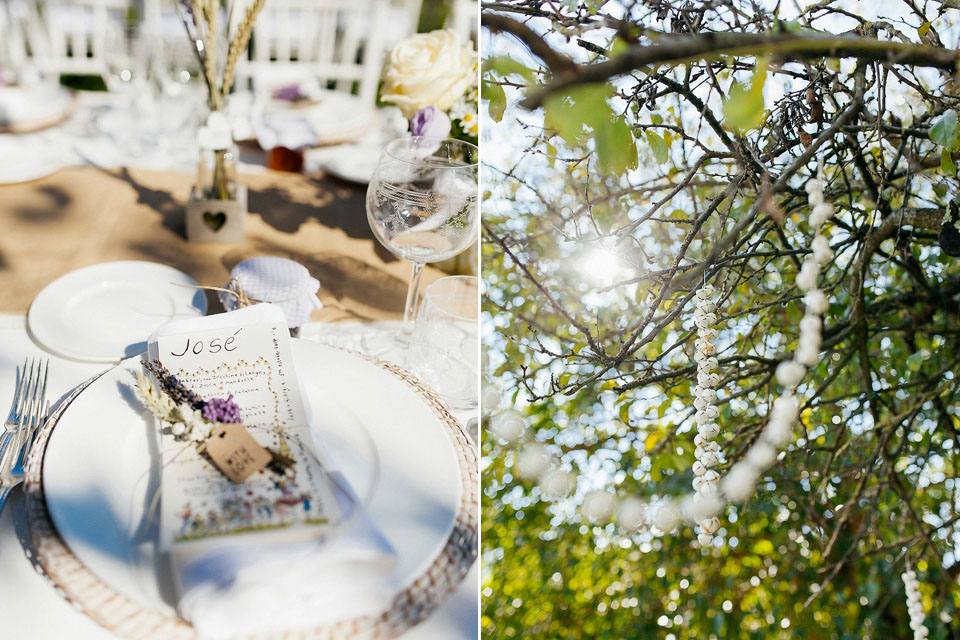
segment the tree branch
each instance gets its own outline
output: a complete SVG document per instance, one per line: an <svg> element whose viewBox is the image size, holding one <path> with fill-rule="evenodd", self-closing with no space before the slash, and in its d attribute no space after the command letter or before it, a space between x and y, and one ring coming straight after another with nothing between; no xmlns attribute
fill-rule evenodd
<svg viewBox="0 0 960 640"><path fill-rule="evenodd" d="M666 63L675 64L696 60L710 60L728 56L771 55L784 62L827 57L850 57L864 61L938 68L951 72L956 71L958 55L956 50L919 44L885 41L874 38L779 32L753 33L709 33L697 35L661 35L656 44L639 45L604 62L588 65L577 64L548 45L542 36L524 24L503 15L485 13L483 19L484 26L494 33L509 33L515 36L555 74L553 80L525 97L519 104L531 110L541 106L546 97L579 84L601 82L637 69Z"/></svg>

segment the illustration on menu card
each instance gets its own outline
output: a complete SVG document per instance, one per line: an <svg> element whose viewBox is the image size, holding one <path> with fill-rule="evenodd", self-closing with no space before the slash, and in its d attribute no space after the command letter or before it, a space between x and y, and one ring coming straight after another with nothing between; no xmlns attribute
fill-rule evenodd
<svg viewBox="0 0 960 640"><path fill-rule="evenodd" d="M172 375L202 398L231 397L239 407L243 425L258 443L294 461L285 475L262 469L237 485L229 480L192 446L175 441L168 428L160 431L162 474L161 518L164 524L161 545L167 549L179 543L253 531L299 527L322 527L338 520L339 514L330 479L310 449L311 437L307 414L296 377L288 331L282 323L265 323L160 336L150 347L149 356L167 368Z"/></svg>

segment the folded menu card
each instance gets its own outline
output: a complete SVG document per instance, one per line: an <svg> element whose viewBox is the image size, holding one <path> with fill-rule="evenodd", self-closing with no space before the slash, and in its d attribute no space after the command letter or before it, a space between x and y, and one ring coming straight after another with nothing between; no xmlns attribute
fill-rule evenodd
<svg viewBox="0 0 960 640"><path fill-rule="evenodd" d="M308 412L296 373L285 315L277 306L260 304L228 313L171 323L157 330L149 341L147 358L164 366L182 385L203 399L230 398L239 407L242 424L235 427L253 437L252 450L262 447L288 462L285 474L263 467L244 477L244 465L256 456L229 460L240 468L242 481L210 463L218 430L207 442L208 456L158 423L162 464L160 550L169 554L179 598L178 611L204 636L220 638L277 630L305 628L383 611L390 602L385 583L395 563L395 554L384 536L377 530L346 481L322 451L315 451Z"/></svg>

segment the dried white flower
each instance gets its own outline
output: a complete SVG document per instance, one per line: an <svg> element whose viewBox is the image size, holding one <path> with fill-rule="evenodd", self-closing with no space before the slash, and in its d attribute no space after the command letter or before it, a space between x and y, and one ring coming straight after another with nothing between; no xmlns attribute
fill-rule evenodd
<svg viewBox="0 0 960 640"><path fill-rule="evenodd" d="M820 333L822 326L822 322L819 316L811 315L806 315L800 321L799 326L801 335L808 333Z"/></svg>
<svg viewBox="0 0 960 640"><path fill-rule="evenodd" d="M819 339L805 342L801 342L794 356L796 362L806 367L811 367L816 364L819 359Z"/></svg>
<svg viewBox="0 0 960 640"><path fill-rule="evenodd" d="M777 454L777 449L765 440L761 439L750 448L744 459L747 464L758 470L764 470L770 467L775 462Z"/></svg>
<svg viewBox="0 0 960 640"><path fill-rule="evenodd" d="M691 514L694 520L702 524L702 521L709 519L715 519L721 512L723 508L723 503L719 495L719 489L714 485L710 485L709 489L697 492L692 500L691 509Z"/></svg>
<svg viewBox="0 0 960 640"><path fill-rule="evenodd" d="M654 514L653 523L661 532L668 533L677 527L680 521L680 514L677 508L671 503L667 503L660 506Z"/></svg>
<svg viewBox="0 0 960 640"><path fill-rule="evenodd" d="M611 492L600 490L595 490L587 493L584 497L582 505L583 512L589 521L596 523L608 520L613 512L615 504L615 497Z"/></svg>
<svg viewBox="0 0 960 640"><path fill-rule="evenodd" d="M576 478L572 473L559 469L555 469L543 475L539 483L542 490L548 497L559 498L566 496L574 490L576 486Z"/></svg>
<svg viewBox="0 0 960 640"><path fill-rule="evenodd" d="M618 504L615 518L617 523L620 528L626 531L634 531L639 529L645 525L647 517L647 506L645 502L635 497L629 497Z"/></svg>
<svg viewBox="0 0 960 640"><path fill-rule="evenodd" d="M803 298L809 312L821 315L827 311L829 306L825 295L820 289L815 289L808 292Z"/></svg>
<svg viewBox="0 0 960 640"><path fill-rule="evenodd" d="M491 429L494 435L499 439L504 441L508 444L514 444L525 438L527 429L524 418L519 412L512 410L508 410L497 416L491 420Z"/></svg>
<svg viewBox="0 0 960 640"><path fill-rule="evenodd" d="M533 443L525 446L517 452L514 467L514 471L517 476L523 479L532 480L539 478L552 464L552 458L544 446L538 443Z"/></svg>
<svg viewBox="0 0 960 640"><path fill-rule="evenodd" d="M818 234L813 240L811 246L813 253L813 258L818 264L823 264L829 261L834 255L829 245L828 239L824 236Z"/></svg>
<svg viewBox="0 0 960 640"><path fill-rule="evenodd" d="M499 405L501 397L500 391L492 381L485 381L481 398L481 407L483 415L489 415Z"/></svg>
<svg viewBox="0 0 960 640"><path fill-rule="evenodd" d="M819 276L819 266L814 260L807 260L802 265L799 273L796 278L796 282L799 288L805 292L809 291L817 286L817 279Z"/></svg>
<svg viewBox="0 0 960 640"><path fill-rule="evenodd" d="M776 377L779 384L787 389L791 389L797 385L803 378L806 373L806 368L801 364L793 360L787 360L779 364L776 370Z"/></svg>
<svg viewBox="0 0 960 640"><path fill-rule="evenodd" d="M752 467L748 464L742 462L735 465L724 478L721 484L721 488L724 494L733 501L744 501L752 495L759 477L759 473Z"/></svg>
<svg viewBox="0 0 960 640"><path fill-rule="evenodd" d="M200 411L193 409L188 403L182 403L176 408L182 421L186 428L186 432L190 438L195 441L201 441L207 438L213 427L205 421Z"/></svg>

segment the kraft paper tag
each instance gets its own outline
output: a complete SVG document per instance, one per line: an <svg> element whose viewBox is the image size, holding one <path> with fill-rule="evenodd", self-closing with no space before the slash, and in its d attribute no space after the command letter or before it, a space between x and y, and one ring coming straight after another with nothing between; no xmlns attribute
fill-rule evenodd
<svg viewBox="0 0 960 640"><path fill-rule="evenodd" d="M241 424L226 424L214 428L213 432L206 442L206 452L217 467L234 483L242 483L251 475L266 466L272 459L271 454L253 438Z"/></svg>

